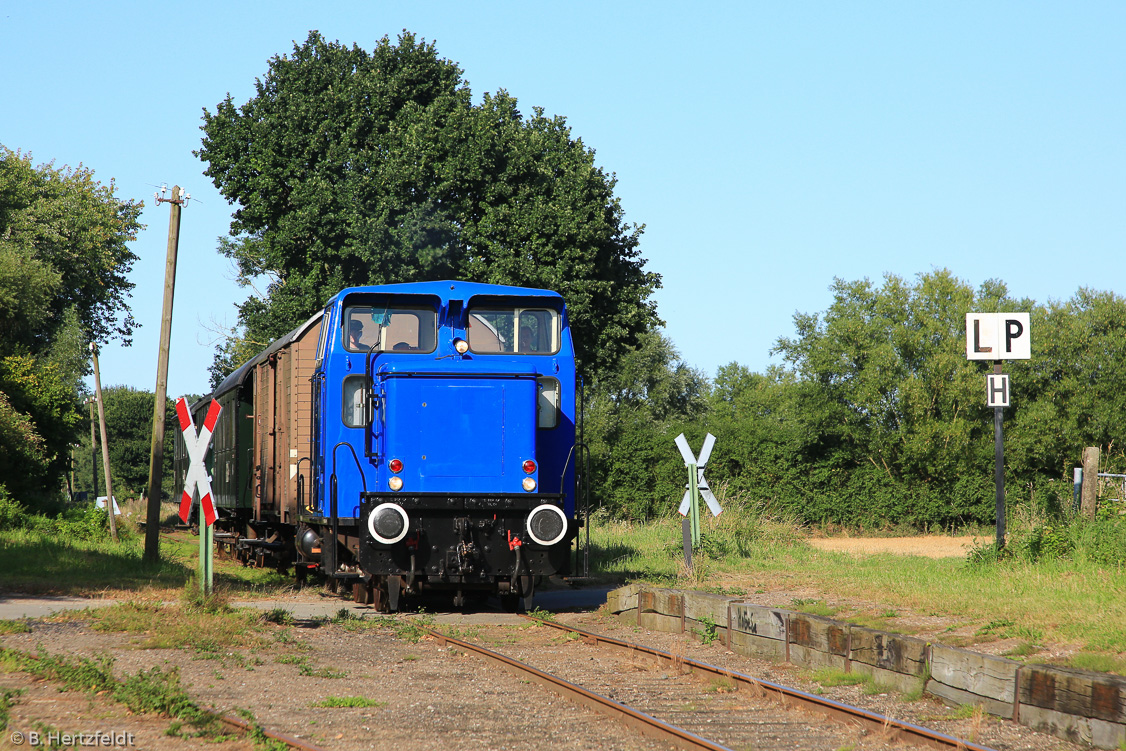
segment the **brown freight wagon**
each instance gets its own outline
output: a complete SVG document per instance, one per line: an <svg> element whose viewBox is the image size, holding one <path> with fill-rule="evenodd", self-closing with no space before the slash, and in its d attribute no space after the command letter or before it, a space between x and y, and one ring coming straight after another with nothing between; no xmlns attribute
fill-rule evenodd
<svg viewBox="0 0 1126 751"><path fill-rule="evenodd" d="M228 376L212 394L191 406L198 424L214 397L223 408L207 460L217 512L216 541L222 551L235 555L244 561L286 568L297 556L292 532L301 518L301 506L311 497L312 461L315 440L313 419L315 392L312 380L317 361L323 313L319 312L302 325L289 332ZM182 440L175 441L176 496L181 494L188 461Z"/></svg>

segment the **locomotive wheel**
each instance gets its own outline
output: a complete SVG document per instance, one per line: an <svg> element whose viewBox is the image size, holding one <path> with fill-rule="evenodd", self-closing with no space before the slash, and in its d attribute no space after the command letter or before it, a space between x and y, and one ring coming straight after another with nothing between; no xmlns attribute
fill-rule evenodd
<svg viewBox="0 0 1126 751"><path fill-rule="evenodd" d="M371 604L374 598L371 584L361 581L359 581L353 584L353 599L356 604L364 605Z"/></svg>
<svg viewBox="0 0 1126 751"><path fill-rule="evenodd" d="M533 609L534 591L534 577L528 575L520 576L520 593L522 597L522 604L524 612L528 612Z"/></svg>
<svg viewBox="0 0 1126 751"><path fill-rule="evenodd" d="M387 612L394 613L399 612L399 604L400 594L403 582L402 577L398 576L388 576L384 581L383 585L386 589L387 597Z"/></svg>
<svg viewBox="0 0 1126 751"><path fill-rule="evenodd" d="M378 581L371 586L372 597L371 604L372 608L377 612L384 613L389 612L388 603L388 598L385 584Z"/></svg>

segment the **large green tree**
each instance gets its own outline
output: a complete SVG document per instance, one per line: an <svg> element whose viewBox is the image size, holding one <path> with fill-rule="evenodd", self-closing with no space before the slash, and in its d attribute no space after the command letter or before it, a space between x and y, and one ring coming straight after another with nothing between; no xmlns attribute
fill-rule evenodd
<svg viewBox="0 0 1126 751"><path fill-rule="evenodd" d="M93 171L82 166L57 168L50 164L33 166L30 156L0 146L0 329L4 348L19 346L32 351L46 350L58 337L59 329L67 323L67 311L73 311L89 342L104 343L117 336L128 345L135 323L127 302L134 285L127 277L137 257L128 246L142 227L138 220L144 203L115 198L113 180L106 186L95 179Z"/></svg>
<svg viewBox="0 0 1126 751"><path fill-rule="evenodd" d="M138 219L143 204L116 199L112 180L108 186L97 181L90 169L33 165L30 156L0 146L0 479L17 499L31 505L48 503L59 494L70 448L82 419L78 410L82 376L88 371L88 343L103 343L116 336L128 342L135 324L127 303L133 285L127 278L136 257L127 245L141 228Z"/></svg>
<svg viewBox="0 0 1126 751"><path fill-rule="evenodd" d="M103 387L103 395L110 463L115 494L120 501L130 498L140 498L148 490L154 392L118 385ZM85 422L75 449L77 460L76 465L75 490L91 490L93 465L88 422ZM165 430L163 482L163 492L170 494L173 486L174 430ZM176 426L175 400L167 399L165 422L167 426ZM97 484L104 495L104 484L101 472L100 436L96 453L98 467Z"/></svg>
<svg viewBox="0 0 1126 751"><path fill-rule="evenodd" d="M584 373L600 374L658 320L651 294L660 284L659 276L645 270L638 248L642 227L628 224L614 190L616 180L594 164L594 152L573 136L563 117L547 117L538 108L527 118L503 89L476 104L457 64L440 57L435 48L405 31L395 44L385 37L370 51L329 42L313 31L290 55L274 56L252 99L238 106L229 96L203 118L204 139L197 155L208 164L205 172L229 201L237 205L229 237L221 239L221 251L235 261L244 284L268 278L266 295L252 297L240 306L241 333L220 347L212 377L219 378L238 364L239 359L302 321L343 286L452 278L555 289L567 298Z"/></svg>
<svg viewBox="0 0 1126 751"><path fill-rule="evenodd" d="M800 456L808 487L816 490L812 517L835 521L855 519L941 524L987 519L989 502L987 471L992 453L992 429L983 394L985 364L966 360L964 348L965 313L973 311L1029 310L1033 302L1010 300L1002 283L989 281L976 291L945 269L919 275L914 284L889 273L880 287L867 280L833 282L834 301L824 314L795 314L796 336L780 338L776 347L796 376L795 416L803 426Z"/></svg>
<svg viewBox="0 0 1126 751"><path fill-rule="evenodd" d="M708 402L709 382L703 374L683 361L673 343L659 331L641 335L639 346L626 352L615 370L605 372L591 387L584 421L585 441L589 447L593 466L593 499L617 515L633 518L645 518L670 512L676 505L684 478L683 463L674 446L674 437L686 430L698 446Z"/></svg>

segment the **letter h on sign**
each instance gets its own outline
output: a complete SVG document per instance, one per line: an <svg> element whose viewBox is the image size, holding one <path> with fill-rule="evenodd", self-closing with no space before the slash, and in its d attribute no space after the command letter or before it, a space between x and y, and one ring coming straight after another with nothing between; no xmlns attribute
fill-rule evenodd
<svg viewBox="0 0 1126 751"><path fill-rule="evenodd" d="M1006 374L989 374L987 377L987 407L1006 407L1010 406L1009 392L1009 376Z"/></svg>

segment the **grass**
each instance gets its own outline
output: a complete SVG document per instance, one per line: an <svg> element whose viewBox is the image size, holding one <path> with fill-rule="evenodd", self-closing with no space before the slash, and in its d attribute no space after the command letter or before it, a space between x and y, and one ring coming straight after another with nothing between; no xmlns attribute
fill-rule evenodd
<svg viewBox="0 0 1126 751"><path fill-rule="evenodd" d="M841 608L827 605L823 600L819 599L792 598L790 605L791 609L802 613L824 617L832 617L836 615L840 612Z"/></svg>
<svg viewBox="0 0 1126 751"><path fill-rule="evenodd" d="M7 728L10 721L10 709L17 701L19 697L24 693L24 689L0 689L0 733L3 733Z"/></svg>
<svg viewBox="0 0 1126 751"><path fill-rule="evenodd" d="M347 673L343 671L339 671L334 668L328 667L315 668L310 664L310 660L309 656L283 655L276 658L275 662L282 664L291 664L297 666L300 675L310 677L333 678L342 678L347 677Z"/></svg>
<svg viewBox="0 0 1126 751"><path fill-rule="evenodd" d="M365 697L349 696L351 697L328 697L322 701L311 704L310 707L325 708L356 708L383 707L387 706L387 702L373 700Z"/></svg>
<svg viewBox="0 0 1126 751"><path fill-rule="evenodd" d="M811 679L825 687L846 686L859 686L866 695L875 695L887 693L894 690L875 680L872 676L830 668L826 668L813 672Z"/></svg>
<svg viewBox="0 0 1126 751"><path fill-rule="evenodd" d="M696 551L697 573L683 572L679 516L645 523L608 522L591 525L592 567L621 579L638 580L660 585L734 592L801 592L791 605L808 613L831 607L842 608L834 617L888 630L887 618L913 613L946 618L981 631L980 640L1016 638L1031 642L1069 645L1087 655L1078 662L1096 665L1095 655L1121 674L1126 657L1126 568L1080 555L1069 559L1011 560L977 563L961 558L938 559L880 554L855 557L846 553L816 550L804 542L800 528L785 521L766 518L725 505L729 509L717 519L702 518L703 537L712 542Z"/></svg>
<svg viewBox="0 0 1126 751"><path fill-rule="evenodd" d="M140 592L152 590L158 598L162 590L177 590L193 577L198 564L198 537L185 530L160 534L160 560L154 564L144 561L144 534L131 522L120 519L119 542L113 542L106 536L86 536L63 534L47 529L7 529L0 538L0 570L4 571L4 590L36 594L104 595L117 591ZM292 585L292 579L273 570L244 567L237 562L215 557L215 584L248 597Z"/></svg>
<svg viewBox="0 0 1126 751"><path fill-rule="evenodd" d="M138 646L144 649L187 648L203 653L214 653L236 648L259 646L266 643L265 626L260 614L251 610L227 610L216 611L196 610L182 604L172 605L130 601L111 606L64 613L54 617L60 620L77 620L87 622L96 631L131 633L142 636Z"/></svg>
<svg viewBox="0 0 1126 751"><path fill-rule="evenodd" d="M848 686L861 685L871 680L870 677L859 673L854 673L836 669L826 668L814 672L810 678L825 687Z"/></svg>
<svg viewBox="0 0 1126 751"><path fill-rule="evenodd" d="M1086 670L1115 673L1126 676L1126 656L1119 654L1080 652L1069 659L1070 666Z"/></svg>
<svg viewBox="0 0 1126 751"><path fill-rule="evenodd" d="M0 668L9 671L21 671L40 679L58 683L62 691L80 691L93 695L107 695L126 706L132 712L138 714L156 714L176 720L168 730L169 735L200 737L217 740L228 736L223 732L217 716L201 708L193 702L182 687L177 667L166 671L156 667L118 680L113 674L113 660L105 655L97 660L48 654L44 650L33 656L16 650L0 647ZM192 727L192 732L186 734L183 729L185 725Z"/></svg>

